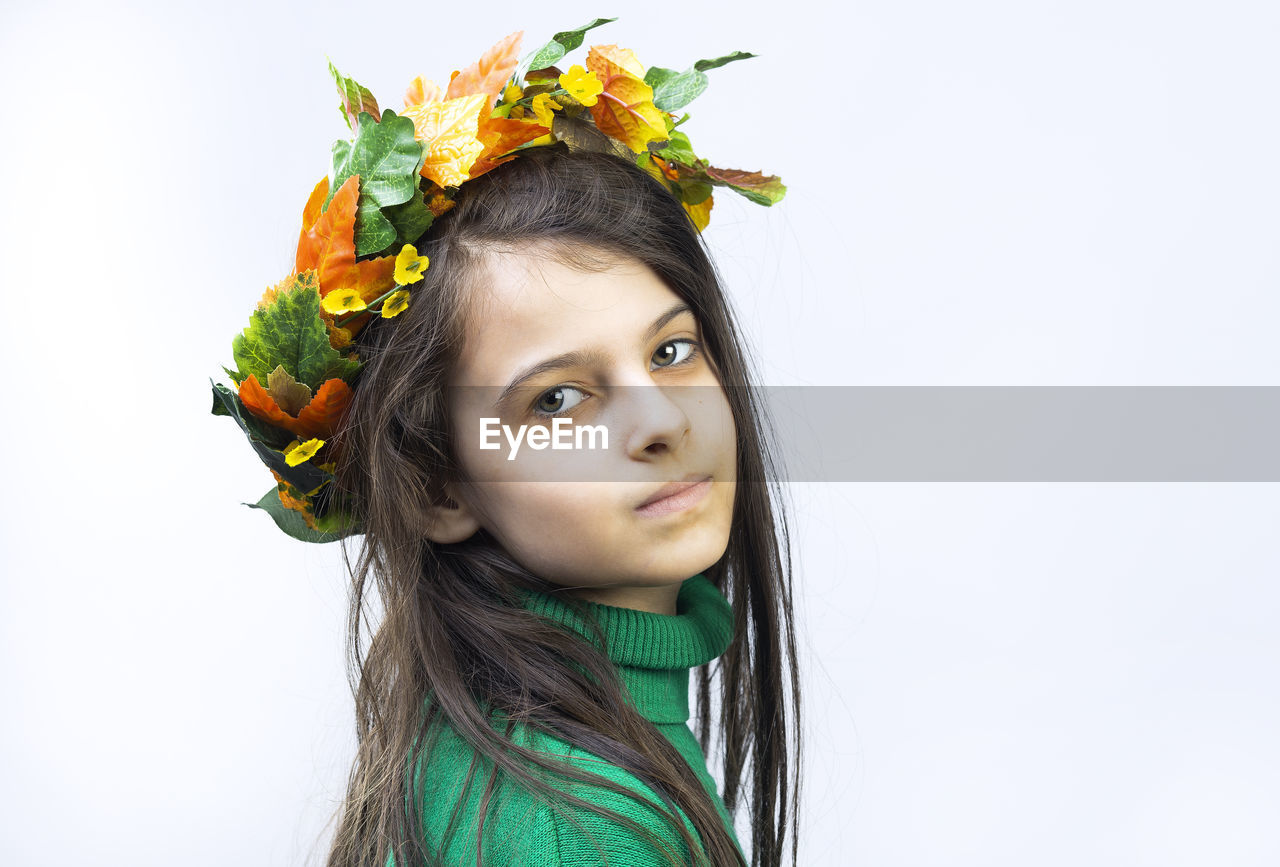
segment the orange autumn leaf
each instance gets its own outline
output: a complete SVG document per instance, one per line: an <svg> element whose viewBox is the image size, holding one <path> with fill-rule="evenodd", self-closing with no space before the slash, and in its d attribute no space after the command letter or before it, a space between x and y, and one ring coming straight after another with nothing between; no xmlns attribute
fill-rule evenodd
<svg viewBox="0 0 1280 867"><path fill-rule="evenodd" d="M469 177L473 179L497 166L514 158L510 151L550 132L547 127L529 121L499 117L483 118L478 137L485 147L470 170Z"/></svg>
<svg viewBox="0 0 1280 867"><path fill-rule="evenodd" d="M312 268L317 271L321 298L338 288L356 287L367 304L393 285L394 256L388 256L357 262L355 258L354 231L359 175L352 175L335 194L327 210L319 212L330 188L327 176L316 185L304 209L303 222L295 263L295 274Z"/></svg>
<svg viewBox="0 0 1280 867"><path fill-rule="evenodd" d="M311 269L317 270L321 296L337 287L355 263L354 226L357 205L359 176L353 174L334 195L327 209L322 214L318 211L328 191L328 177L315 187L304 211L304 224L300 235L295 262L295 274Z"/></svg>
<svg viewBox="0 0 1280 867"><path fill-rule="evenodd" d="M313 432L307 436L327 439L331 437L352 398L352 391L345 381L336 378L325 381L308 404L298 412L298 424L304 428Z"/></svg>
<svg viewBox="0 0 1280 867"><path fill-rule="evenodd" d="M671 180L678 180L680 176L670 163L661 157L655 154L650 154L652 165L657 167L657 172L650 171L650 173L660 180L664 178Z"/></svg>
<svg viewBox="0 0 1280 867"><path fill-rule="evenodd" d="M388 255L372 259L356 262L340 279L334 289L353 288L357 290L362 300L368 305L394 285L395 255ZM322 287L322 292L326 295L328 290Z"/></svg>
<svg viewBox="0 0 1280 867"><path fill-rule="evenodd" d="M491 105L502 91L516 68L523 31L517 31L502 39L483 54L480 60L451 77L445 99L449 99L478 94L484 95L487 99L487 104Z"/></svg>
<svg viewBox="0 0 1280 867"><path fill-rule="evenodd" d="M428 189L427 201L427 205L434 217L439 217L453 207L455 203L445 195L444 191L438 185L434 185Z"/></svg>
<svg viewBox="0 0 1280 867"><path fill-rule="evenodd" d="M352 393L345 381L337 378L326 380L307 405L300 410L296 417L284 411L260 383L255 374L250 374L240 385L238 394L245 407L255 416L265 422L289 431L304 439L330 437L338 421L350 402Z"/></svg>
<svg viewBox="0 0 1280 867"><path fill-rule="evenodd" d="M304 497L297 496L297 489L290 485L277 471L269 468L277 483L277 490L280 501L285 507L300 513L308 527L312 529L317 529L313 510L309 500Z"/></svg>
<svg viewBox="0 0 1280 867"><path fill-rule="evenodd" d="M444 98L444 93L438 84L421 76L416 76L406 90L404 101L405 107L440 101Z"/></svg>
<svg viewBox="0 0 1280 867"><path fill-rule="evenodd" d="M426 144L426 157L420 174L443 187L461 185L468 177L468 172L485 148L478 136L482 115L487 113L487 97L480 93L441 101L406 107L403 115L412 118L415 128L415 137Z"/></svg>
<svg viewBox="0 0 1280 867"><path fill-rule="evenodd" d="M643 154L649 141L666 140L668 136L663 113L654 105L652 88L643 80L644 71L631 51L614 45L591 47L586 62L586 68L595 74L605 89L590 110L597 126L603 132L623 142L633 151Z"/></svg>
<svg viewBox="0 0 1280 867"><path fill-rule="evenodd" d="M310 195L304 208L303 221L303 230L310 230L321 215L323 204L328 197L329 187L329 179L326 175L315 187Z"/></svg>

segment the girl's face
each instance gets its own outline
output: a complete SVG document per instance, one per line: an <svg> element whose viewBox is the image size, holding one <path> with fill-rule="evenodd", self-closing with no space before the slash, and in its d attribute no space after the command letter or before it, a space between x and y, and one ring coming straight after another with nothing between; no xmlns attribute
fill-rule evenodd
<svg viewBox="0 0 1280 867"><path fill-rule="evenodd" d="M646 266L626 257L598 273L577 271L529 248L515 255L493 256L472 310L464 348L454 367L448 399L456 452L468 483L447 489L459 507L450 520L484 528L523 566L551 583L578 588L577 595L598 602L674 615L680 583L717 562L727 548L736 484L736 428L714 366L702 348L699 324L682 299ZM679 496L643 507L671 482L697 482ZM528 439L534 427L546 430L547 440Z"/></svg>

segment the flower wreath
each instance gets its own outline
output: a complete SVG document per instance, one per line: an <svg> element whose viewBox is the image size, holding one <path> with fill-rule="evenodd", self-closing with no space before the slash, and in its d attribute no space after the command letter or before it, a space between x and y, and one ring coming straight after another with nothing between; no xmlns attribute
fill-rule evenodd
<svg viewBox="0 0 1280 867"><path fill-rule="evenodd" d="M675 193L700 233L708 224L715 186L727 187L766 207L782 200L786 188L776 176L714 167L696 155L676 113L708 87L706 71L756 55L740 52L697 62L685 71L642 66L631 50L608 44L590 47L584 65L556 68L566 53L581 46L587 31L617 19L596 19L582 27L558 33L533 55L518 59L522 31L503 38L470 67L453 73L445 88L419 76L406 89L403 111L381 110L370 91L328 65L341 98L340 110L353 136L332 145L332 172L316 185L305 205L293 273L266 291L231 348L238 370L223 369L238 388L213 383L213 414L233 417L278 483L251 507L265 510L284 533L304 541L327 542L361 531L351 504L330 485L337 462L326 446L351 400L353 384L362 364L351 342L374 315L392 319L408 308L412 285L421 280L430 262L416 248L434 220L451 208L461 185L516 157L523 149L565 142L570 149L606 151L635 162Z"/></svg>

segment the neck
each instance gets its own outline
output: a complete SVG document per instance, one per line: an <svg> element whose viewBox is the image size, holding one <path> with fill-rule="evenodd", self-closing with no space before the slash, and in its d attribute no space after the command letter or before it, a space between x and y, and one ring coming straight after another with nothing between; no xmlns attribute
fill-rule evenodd
<svg viewBox="0 0 1280 867"><path fill-rule="evenodd" d="M564 592L593 603L650 612L658 614L677 615L677 601L682 584L678 583L659 587L609 586L583 587L567 587Z"/></svg>

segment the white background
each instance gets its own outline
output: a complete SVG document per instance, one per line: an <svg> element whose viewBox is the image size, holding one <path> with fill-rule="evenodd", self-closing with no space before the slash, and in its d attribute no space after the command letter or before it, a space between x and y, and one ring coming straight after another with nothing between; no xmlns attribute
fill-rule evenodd
<svg viewBox="0 0 1280 867"><path fill-rule="evenodd" d="M633 47L643 64L676 67L741 49L761 57L715 70L685 129L714 164L781 174L788 198L770 210L720 192L707 234L769 384L980 385L1279 385L1280 15L1265 2L947 2L670 4L613 9L512 3L13 3L0 16L4 393L0 714L0 863L7 865L318 865L354 749L342 632L346 592L339 550L285 539L264 514L247 508L272 482L230 420L210 415L210 387L262 289L289 272L303 204L343 127L324 57L394 108L412 75L445 79L507 33L524 28L527 49L594 16L621 16L587 40ZM1275 484L796 484L797 596L805 667L807 761L802 863L823 865L1274 865L1280 858L1280 692L1276 684L1280 494Z"/></svg>

